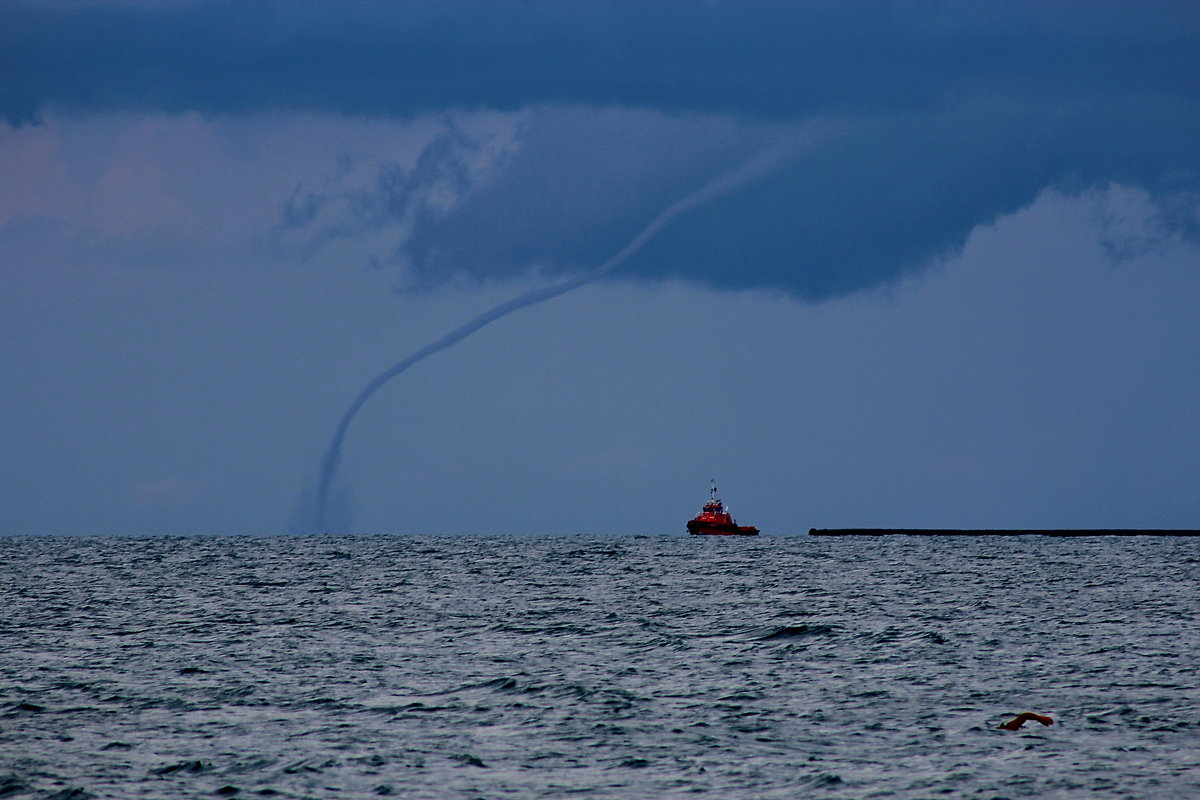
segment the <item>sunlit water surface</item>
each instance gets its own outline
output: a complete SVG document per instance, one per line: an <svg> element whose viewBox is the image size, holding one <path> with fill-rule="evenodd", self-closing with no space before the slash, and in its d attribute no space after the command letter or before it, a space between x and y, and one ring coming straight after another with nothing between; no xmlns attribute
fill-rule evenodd
<svg viewBox="0 0 1200 800"><path fill-rule="evenodd" d="M0 798L189 798L193 797L622 798L693 796L731 798L1200 798L1200 541L1191 539L911 538L880 539L623 537L381 538L0 538ZM1002 732L997 724L1025 709L1051 715L1057 724Z"/></svg>

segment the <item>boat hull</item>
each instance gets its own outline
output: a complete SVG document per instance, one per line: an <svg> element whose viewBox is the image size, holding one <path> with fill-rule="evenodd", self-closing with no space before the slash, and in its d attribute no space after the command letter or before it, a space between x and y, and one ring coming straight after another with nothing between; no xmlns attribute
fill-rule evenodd
<svg viewBox="0 0 1200 800"><path fill-rule="evenodd" d="M696 520L692 520L687 523L688 534L695 535L744 536L753 536L759 534L759 530L753 526L742 526L734 524L719 523Z"/></svg>

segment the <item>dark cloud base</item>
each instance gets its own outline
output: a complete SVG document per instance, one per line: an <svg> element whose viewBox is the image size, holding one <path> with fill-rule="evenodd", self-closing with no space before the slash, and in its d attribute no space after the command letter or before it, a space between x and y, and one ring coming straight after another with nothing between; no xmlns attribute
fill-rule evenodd
<svg viewBox="0 0 1200 800"><path fill-rule="evenodd" d="M1196 237L1200 168L1200 111L1194 55L1200 51L1200 6L1192 2L897 3L865 2L760 3L484 2L323 3L242 1L165 5L46 6L16 2L0 8L0 115L14 123L30 122L47 108L240 114L279 110L398 117L457 109L626 108L734 119L747 128L780 128L820 119L840 121L843 132L805 150L788 167L675 223L616 275L648 280L680 277L713 287L769 289L815 300L883 284L960 245L972 228L1027 204L1048 186L1074 191L1117 182L1143 187L1160 205L1169 229ZM400 254L416 285L437 285L456 273L491 279L536 269L552 273L585 270L603 261L665 204L747 156L754 139L696 150L705 156L620 183L608 170L625 144L618 133L600 148L593 142L526 144L499 178L447 213L411 215L422 180L395 174L370 213L409 214L416 232ZM303 228L303 213L286 223ZM357 230L351 219L339 235Z"/></svg>
<svg viewBox="0 0 1200 800"><path fill-rule="evenodd" d="M0 7L0 113L11 120L29 120L48 104L76 107L240 113L264 109L301 109L375 115L405 115L452 107L516 108L543 103L633 106L792 118L821 113L931 107L975 91L1008 92L1064 101L1092 92L1140 93L1149 87L1192 98L1200 11L1188 0L1142 4L1089 0L1010 4L978 3L917 4L834 0L800 3L707 3L696 0L561 2L494 3L489 0L422 0L334 3L298 0L56 6L16 0Z"/></svg>
<svg viewBox="0 0 1200 800"><path fill-rule="evenodd" d="M1200 161L1191 142L1200 141L1200 119L1180 120L1173 126L1147 127L1145 119L1163 119L1154 99L1129 98L1119 105L1082 106L1069 111L1053 106L1032 107L981 98L954 110L855 118L840 131L800 150L785 166L733 194L678 219L612 278L650 280L681 278L722 289L763 289L817 301L885 284L959 248L973 228L1029 205L1047 187L1073 193L1117 182L1146 188L1161 204L1165 229L1195 238L1198 234L1193 191ZM520 274L534 265L549 273L585 270L607 258L687 180L698 186L710 164L682 166L636 191L620 192L621 179L611 177L610 161L580 152L570 170L554 172L535 144L515 159L501 179L471 197L451 214L421 216L404 259L419 285L435 285L462 271L481 279ZM577 197L573 204L552 188L568 177ZM712 154L713 159L746 157L732 145Z"/></svg>

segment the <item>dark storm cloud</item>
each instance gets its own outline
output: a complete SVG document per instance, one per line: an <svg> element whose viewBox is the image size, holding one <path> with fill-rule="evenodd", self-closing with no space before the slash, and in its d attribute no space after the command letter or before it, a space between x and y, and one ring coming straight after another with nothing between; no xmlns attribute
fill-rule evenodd
<svg viewBox="0 0 1200 800"><path fill-rule="evenodd" d="M79 107L234 112L274 108L405 115L449 107L515 108L536 103L606 104L793 117L812 113L937 105L954 93L988 89L1070 100L1091 92L1193 94L1199 16L1194 3L1047 2L1018 4L835 2L714 4L679 0L648 3L532 1L517 3L453 0L421 2L236 2L56 6L15 2L0 9L3 80L0 107L9 119L30 119L45 103Z"/></svg>
<svg viewBox="0 0 1200 800"><path fill-rule="evenodd" d="M203 3L160 7L7 5L0 12L0 112L11 121L30 121L44 109L197 110L209 114L288 110L403 117L449 109L515 109L550 106L643 108L668 116L726 117L752 128L777 131L813 118L840 121L841 133L816 142L785 168L680 220L622 269L622 274L650 278L679 276L718 287L776 289L814 299L878 285L958 246L973 227L1029 204L1047 186L1076 191L1117 181L1143 187L1159 202L1170 229L1195 236L1200 170L1196 53L1200 51L1200 6L1192 2L923 3L459 2L425 3ZM561 139L535 128L504 172L445 213L413 215L414 200L403 193L429 181L394 171L359 208L402 209L414 231L401 254L419 283L435 284L456 272L490 277L529 269L577 271L601 262L670 198L728 168L756 144L754 135L709 147L710 158L653 181L643 175L621 188L613 158L594 142ZM354 232L363 221L349 218L339 230Z"/></svg>

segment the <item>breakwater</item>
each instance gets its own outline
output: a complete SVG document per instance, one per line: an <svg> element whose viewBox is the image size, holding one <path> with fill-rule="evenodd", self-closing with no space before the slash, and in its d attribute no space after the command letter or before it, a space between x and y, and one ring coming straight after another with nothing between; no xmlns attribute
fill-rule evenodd
<svg viewBox="0 0 1200 800"><path fill-rule="evenodd" d="M1200 536L1200 530L1196 529L936 529L914 528L839 528L827 529L813 528L808 531L810 536L879 536L896 535L919 536L1026 536L1030 535L1064 537L1093 536Z"/></svg>

